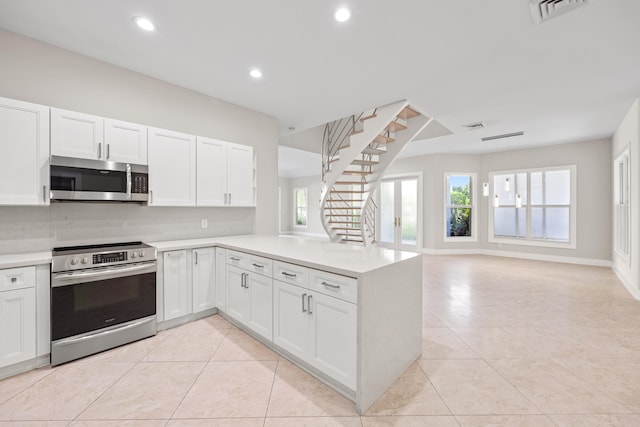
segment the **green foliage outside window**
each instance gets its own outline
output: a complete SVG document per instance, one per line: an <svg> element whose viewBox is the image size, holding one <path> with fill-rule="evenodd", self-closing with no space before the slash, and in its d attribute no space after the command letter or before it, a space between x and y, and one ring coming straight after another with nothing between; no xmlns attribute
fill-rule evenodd
<svg viewBox="0 0 640 427"><path fill-rule="evenodd" d="M457 207L450 207L448 212L449 220L448 236L471 236L471 207L459 207L461 206L471 206L470 185L465 185L451 187L450 194L450 206L459 206Z"/></svg>

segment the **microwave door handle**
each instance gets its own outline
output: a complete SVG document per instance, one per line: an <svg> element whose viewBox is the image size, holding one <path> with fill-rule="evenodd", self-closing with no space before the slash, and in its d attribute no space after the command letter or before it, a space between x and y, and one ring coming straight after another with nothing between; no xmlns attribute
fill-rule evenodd
<svg viewBox="0 0 640 427"><path fill-rule="evenodd" d="M131 166L131 165L127 163L126 168L126 177L127 181L126 184L126 199L129 200L132 198L131 187L132 187Z"/></svg>

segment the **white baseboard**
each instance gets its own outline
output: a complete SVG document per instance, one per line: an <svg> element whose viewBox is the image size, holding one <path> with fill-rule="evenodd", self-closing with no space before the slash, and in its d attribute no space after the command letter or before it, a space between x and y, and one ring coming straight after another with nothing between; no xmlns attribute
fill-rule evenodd
<svg viewBox="0 0 640 427"><path fill-rule="evenodd" d="M640 290L636 284L617 267L613 264L612 270L616 275L620 281L625 287L627 290L635 299L640 300Z"/></svg>
<svg viewBox="0 0 640 427"><path fill-rule="evenodd" d="M495 250L481 249L439 249L423 248L422 252L426 254L435 255L483 255L524 259L574 264L594 266L605 267L613 266L610 260L591 259L587 258L571 257L541 254L520 252L512 252Z"/></svg>

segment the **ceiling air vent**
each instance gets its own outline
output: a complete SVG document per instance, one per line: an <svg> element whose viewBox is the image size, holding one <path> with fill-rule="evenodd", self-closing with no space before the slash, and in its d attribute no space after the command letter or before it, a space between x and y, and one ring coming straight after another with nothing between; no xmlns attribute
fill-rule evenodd
<svg viewBox="0 0 640 427"><path fill-rule="evenodd" d="M486 125L486 123L482 121L478 122L476 122L463 125L461 126L469 130L475 130L484 128Z"/></svg>
<svg viewBox="0 0 640 427"><path fill-rule="evenodd" d="M533 19L536 24L539 24L549 19L572 10L578 7L588 4L591 0L530 0L530 8L532 13Z"/></svg>

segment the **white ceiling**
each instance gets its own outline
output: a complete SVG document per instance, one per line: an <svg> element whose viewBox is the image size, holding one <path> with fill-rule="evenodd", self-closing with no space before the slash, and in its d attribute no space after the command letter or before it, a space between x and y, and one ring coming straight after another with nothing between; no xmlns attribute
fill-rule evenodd
<svg viewBox="0 0 640 427"><path fill-rule="evenodd" d="M277 117L283 138L288 138L288 128L307 129L349 114L406 98L452 130L454 135L413 142L406 149L404 155L438 152L475 152L610 137L634 98L640 95L640 0L594 0L591 4L538 25L533 23L527 0L405 0L383 1L359 0L245 0L239 1L193 0L0 0L0 27ZM155 34L145 34L133 26L132 16L149 16L159 27ZM524 130L525 136L489 143L479 143L479 137ZM332 19L336 6L345 4L352 9L352 20L341 24ZM488 124L486 129L467 133L460 125L481 120ZM247 76L252 66L261 68L265 77L258 81Z"/></svg>

